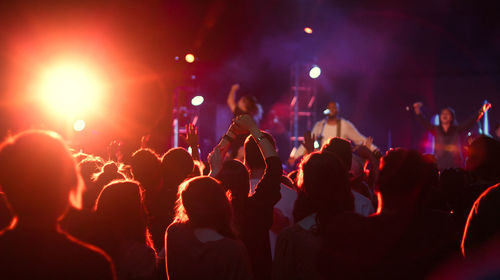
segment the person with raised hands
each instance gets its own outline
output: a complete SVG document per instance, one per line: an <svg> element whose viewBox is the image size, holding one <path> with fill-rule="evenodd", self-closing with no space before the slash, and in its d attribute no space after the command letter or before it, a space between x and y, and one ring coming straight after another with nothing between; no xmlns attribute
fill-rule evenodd
<svg viewBox="0 0 500 280"><path fill-rule="evenodd" d="M234 215L234 223L238 238L244 243L249 255L250 261L255 279L271 279L272 257L269 236L269 231L273 224L274 205L280 200L280 185L282 169L280 160L272 142L272 137L268 134L259 130L254 120L248 115L241 115L236 118L219 144L209 156L209 160L212 171L211 175L220 180L225 188L231 192L231 205ZM264 159L265 170L260 178L254 192L250 196L250 174L246 166L238 160L223 161L231 143L236 136L245 133L251 133L245 142L252 141L258 148L258 156Z"/></svg>

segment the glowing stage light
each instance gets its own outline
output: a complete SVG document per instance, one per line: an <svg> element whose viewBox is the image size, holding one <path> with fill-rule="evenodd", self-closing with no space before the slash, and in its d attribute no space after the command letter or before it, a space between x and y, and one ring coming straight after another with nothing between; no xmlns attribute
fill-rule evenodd
<svg viewBox="0 0 500 280"><path fill-rule="evenodd" d="M85 121L80 119L78 120L76 120L73 125L73 129L78 132L83 131L85 129L86 125Z"/></svg>
<svg viewBox="0 0 500 280"><path fill-rule="evenodd" d="M38 90L40 99L50 111L66 117L71 117L83 115L99 109L98 107L100 98L104 90L104 86L96 74L87 65L76 63L62 63L47 69L42 75Z"/></svg>
<svg viewBox="0 0 500 280"><path fill-rule="evenodd" d="M305 27L304 30L304 32L308 34L312 34L313 32L312 28L308 27Z"/></svg>
<svg viewBox="0 0 500 280"><path fill-rule="evenodd" d="M186 54L185 58L186 62L191 63L193 63L195 60L195 56L193 54L189 53L187 54Z"/></svg>
<svg viewBox="0 0 500 280"><path fill-rule="evenodd" d="M309 76L314 79L318 78L321 74L321 70L318 66L314 66L310 69L309 74Z"/></svg>
<svg viewBox="0 0 500 280"><path fill-rule="evenodd" d="M204 101L204 97L202 96L196 96L192 98L191 103L194 106L200 106Z"/></svg>

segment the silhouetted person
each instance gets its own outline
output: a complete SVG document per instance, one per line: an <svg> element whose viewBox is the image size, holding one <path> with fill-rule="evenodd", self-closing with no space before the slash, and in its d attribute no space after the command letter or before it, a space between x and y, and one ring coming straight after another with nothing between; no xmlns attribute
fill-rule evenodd
<svg viewBox="0 0 500 280"><path fill-rule="evenodd" d="M163 155L161 163L162 181L162 186L158 193L147 192L146 197L149 219L149 227L154 246L157 250L159 273L164 273L165 269L165 232L168 226L173 222L175 215L175 210L179 185L186 179L192 176L195 164L192 157L185 148L172 148Z"/></svg>
<svg viewBox="0 0 500 280"><path fill-rule="evenodd" d="M92 189L87 190L86 193L89 201L94 201L92 208L93 209L95 205L97 198L104 187L111 182L115 180L122 180L126 179L125 175L119 171L118 163L109 161L104 165L99 173L94 174Z"/></svg>
<svg viewBox="0 0 500 280"><path fill-rule="evenodd" d="M350 189L347 169L337 156L327 153L315 152L306 156L299 167L298 196L294 210L294 216L296 223L279 234L276 249L273 271L273 279L321 279L317 266L317 261L321 246L321 239L320 232L323 232L334 216L347 211L351 213L354 209L354 199Z"/></svg>
<svg viewBox="0 0 500 280"><path fill-rule="evenodd" d="M175 222L169 226L165 237L166 241L165 251L167 252L166 264L168 278L173 280L180 279L251 279L250 267L245 247L240 242L235 240L231 225L232 221L231 208L223 187L217 180L206 176L193 178L183 183L179 188L179 202Z"/></svg>
<svg viewBox="0 0 500 280"><path fill-rule="evenodd" d="M348 171L352 170L353 153L351 144L349 140L337 137L334 137L324 144L320 151L330 153L336 156L340 160L343 167ZM362 183L354 180L352 180L351 184L350 182L352 192L354 197L355 212L359 214L364 216L368 216L375 212L373 208L372 201L369 199L370 191L367 186L362 185ZM366 146L362 146L373 159L373 161L376 161L370 150ZM363 173L362 171L358 173Z"/></svg>
<svg viewBox="0 0 500 280"><path fill-rule="evenodd" d="M93 181L94 176L100 172L104 164L102 161L97 158L89 156L78 163L79 170L85 185L85 189L82 195L82 209L89 210L93 210L95 203L97 197L101 189L97 190L94 186L94 179Z"/></svg>
<svg viewBox="0 0 500 280"><path fill-rule="evenodd" d="M162 184L162 174L161 161L154 151L147 149L140 149L132 155L130 163L134 179L140 182L143 189L143 194L142 194L145 207L148 215L147 219L150 230L154 232L155 220L160 213L165 210L162 207L163 200L158 199L163 193L161 192ZM161 240L163 240L164 232L160 231L153 236L157 238L157 243L155 249L160 252L163 249Z"/></svg>
<svg viewBox="0 0 500 280"><path fill-rule="evenodd" d="M466 169L471 172L476 184L485 184L490 186L500 181L500 142L492 138L485 136L480 136L473 141L469 147L468 152L468 156L466 164Z"/></svg>
<svg viewBox="0 0 500 280"><path fill-rule="evenodd" d="M486 189L477 199L473 205L468 218L467 223L462 242L462 250L465 255L480 247L500 233L500 225L497 219L500 209L500 197L498 184L500 181L500 142L486 136L482 136L473 141L468 151L469 155L467 162L467 169L471 172L474 182L468 186L469 190L468 197L469 201L479 194L479 192ZM487 188L487 187L496 184L495 186Z"/></svg>
<svg viewBox="0 0 500 280"><path fill-rule="evenodd" d="M382 159L379 183L379 210L376 215L367 218L345 215L337 215L324 236L324 253L320 260L322 271L328 279L364 279L372 277L374 279L422 279L443 261L449 257L458 253L458 233L449 214L428 208L429 192L437 184L438 176L438 169L433 163L416 151L403 149L396 149L388 152L386 156Z"/></svg>
<svg viewBox="0 0 500 280"><path fill-rule="evenodd" d="M281 161L270 138L260 131L251 116L245 115L236 118L234 124L244 131L249 131L258 149L259 157L264 159L264 172L252 194L250 196L250 180L248 168L237 160L229 160L223 163L220 172L217 171L224 155L218 155L220 162L213 162L214 155L230 145L230 136L224 137L221 142L214 150L210 156L212 165L216 173L215 177L221 180L225 188L231 192L231 204L233 211L237 235L245 245L248 251L255 279L270 279L272 258L269 237L269 231L273 224L273 214L275 205L280 199L280 188L282 173ZM231 126L226 135L231 134Z"/></svg>
<svg viewBox="0 0 500 280"><path fill-rule="evenodd" d="M159 189L162 177L161 161L154 151L147 149L140 149L133 154L130 161L131 166L134 179L138 181L144 189L144 190Z"/></svg>
<svg viewBox="0 0 500 280"><path fill-rule="evenodd" d="M137 182L131 181L116 181L109 184L103 189L98 198L95 211L96 221L96 229L95 244L97 245L110 255L115 265L118 279L151 279L155 271L155 252L149 245L149 241L147 237L146 219L146 215L142 201L140 186Z"/></svg>
<svg viewBox="0 0 500 280"><path fill-rule="evenodd" d="M158 204L159 208L149 214L155 216L155 226L151 233L153 236L153 241L155 245L155 248L164 248L164 237L167 227L173 222L175 215L175 210L179 185L192 174L194 167L194 163L192 158L188 151L183 148L172 148L163 155L161 164L162 170L163 184L161 193L158 198L160 204Z"/></svg>
<svg viewBox="0 0 500 280"><path fill-rule="evenodd" d="M109 258L100 250L77 240L58 229L58 220L63 216L71 202L74 206L79 207L81 203L81 188L73 159L64 143L56 133L44 131L27 131L7 140L0 146L0 184L7 197L10 206L17 219L15 226L0 233L0 270L2 278L9 279L113 279L114 272Z"/></svg>

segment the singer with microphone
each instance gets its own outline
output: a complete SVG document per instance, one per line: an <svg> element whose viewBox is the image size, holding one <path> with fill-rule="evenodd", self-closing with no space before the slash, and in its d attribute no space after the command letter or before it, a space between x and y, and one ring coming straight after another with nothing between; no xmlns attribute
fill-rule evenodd
<svg viewBox="0 0 500 280"><path fill-rule="evenodd" d="M370 150L375 151L379 149L376 146L372 144L372 137L368 138L362 135L351 122L338 116L339 110L339 104L332 101L328 103L327 108L324 112L327 116L315 124L311 133L311 137L315 144L315 149L318 149L332 137L339 137L347 139L351 141L356 145L367 145ZM312 151L307 151L307 150L303 143L300 147L292 152L289 159L289 164L292 165L299 158Z"/></svg>
<svg viewBox="0 0 500 280"><path fill-rule="evenodd" d="M459 124L458 123L455 116L455 111L449 107L443 108L440 112L438 125L432 125L422 112L423 102L417 102L413 104L413 109L419 120L422 124L435 138L434 153L437 160L438 169L442 170L450 168L464 168L464 161L462 153L462 149L461 138L462 134L466 132L472 128L476 122L480 120L486 110L488 110L490 106L484 106L466 122Z"/></svg>

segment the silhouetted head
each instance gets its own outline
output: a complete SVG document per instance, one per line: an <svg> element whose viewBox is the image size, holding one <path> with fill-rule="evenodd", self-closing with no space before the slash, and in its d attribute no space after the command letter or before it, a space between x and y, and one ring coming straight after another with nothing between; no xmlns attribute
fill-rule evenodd
<svg viewBox="0 0 500 280"><path fill-rule="evenodd" d="M418 151L399 148L389 151L382 159L379 181L379 190L383 199L383 210L388 209L416 208L425 206L430 189L438 185L438 170L436 164L423 156Z"/></svg>
<svg viewBox="0 0 500 280"><path fill-rule="evenodd" d="M90 181L91 181L94 176L94 174L99 173L104 164L100 159L95 157L89 156L83 160L78 163L78 165L82 178L85 182Z"/></svg>
<svg viewBox="0 0 500 280"><path fill-rule="evenodd" d="M250 134L246 139L244 145L244 152L245 150L244 161L245 165L251 170L265 169L266 165L265 160L262 154L258 145L253 137ZM274 139L269 133L262 131L263 136L270 141L274 148L276 148L276 144Z"/></svg>
<svg viewBox="0 0 500 280"><path fill-rule="evenodd" d="M453 109L449 107L445 107L447 108L443 108L440 113L440 124L448 124L455 125L456 123L456 118L454 109Z"/></svg>
<svg viewBox="0 0 500 280"><path fill-rule="evenodd" d="M211 177L205 176L198 176L190 179L184 182L179 186L178 195L177 208L175 222L189 223L194 228L209 228L215 230L220 234L227 237L233 237L234 234L231 228L232 219L231 212L231 208L223 187L219 181Z"/></svg>
<svg viewBox="0 0 500 280"><path fill-rule="evenodd" d="M64 214L70 202L77 208L81 207L81 191L83 186L79 181L74 160L63 141L56 133L48 131L26 131L6 140L0 146L0 184L8 199L10 206L21 222L42 224L53 223Z"/></svg>
<svg viewBox="0 0 500 280"><path fill-rule="evenodd" d="M331 153L337 156L341 160L343 165L346 170L350 170L352 162L352 151L351 142L345 138L335 137L330 139L327 143L325 143L321 149L322 152L326 152Z"/></svg>
<svg viewBox="0 0 500 280"><path fill-rule="evenodd" d="M115 180L123 180L126 178L119 170L117 163L111 161L107 163L101 168L101 172L94 174L94 178L93 183L85 192L86 202L87 200L92 203L92 208L94 208L96 199L103 188L108 184Z"/></svg>
<svg viewBox="0 0 500 280"><path fill-rule="evenodd" d="M83 181L85 185L85 189L82 195L82 208L89 210L93 208L97 194L93 193L94 185L93 179L95 174L99 173L104 163L100 159L95 157L90 156L85 159L81 161L78 165Z"/></svg>
<svg viewBox="0 0 500 280"><path fill-rule="evenodd" d="M166 181L170 182L176 186L181 183L185 179L189 177L193 171L194 163L192 157L185 148L172 148L163 155L161 165L162 163L162 170L163 176Z"/></svg>
<svg viewBox="0 0 500 280"><path fill-rule="evenodd" d="M468 156L466 164L466 169L473 172L473 173L478 179L497 182L500 178L500 142L492 138L485 136L480 136L473 141L468 149Z"/></svg>
<svg viewBox="0 0 500 280"><path fill-rule="evenodd" d="M300 164L298 178L298 195L294 209L294 215L295 223L312 214L317 213L317 221L320 226L325 225L331 217L346 211L353 211L354 207L353 196L349 184L348 173L341 162L336 156L326 153L315 152L306 156Z"/></svg>
<svg viewBox="0 0 500 280"><path fill-rule="evenodd" d="M231 195L233 198L238 197L247 198L250 189L249 176L249 172L243 163L237 160L228 160L223 163L222 169L217 175L217 179L221 181L224 187L231 191Z"/></svg>
<svg viewBox="0 0 500 280"><path fill-rule="evenodd" d="M134 181L114 181L103 188L97 200L95 213L98 220L107 232L105 233L117 239L127 239L142 243L146 243L146 214L142 202L141 192L139 183Z"/></svg>
<svg viewBox="0 0 500 280"><path fill-rule="evenodd" d="M154 187L160 183L162 174L161 169L161 162L155 152L149 149L140 149L133 154L130 161L131 166L134 179L140 182L143 188L148 189Z"/></svg>

